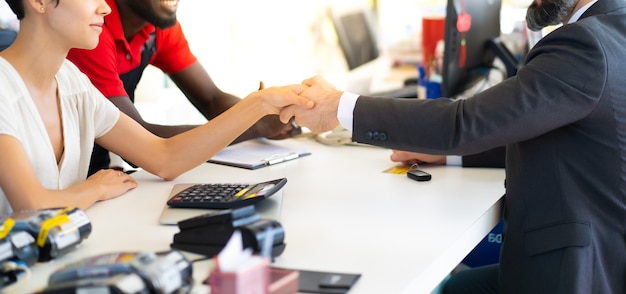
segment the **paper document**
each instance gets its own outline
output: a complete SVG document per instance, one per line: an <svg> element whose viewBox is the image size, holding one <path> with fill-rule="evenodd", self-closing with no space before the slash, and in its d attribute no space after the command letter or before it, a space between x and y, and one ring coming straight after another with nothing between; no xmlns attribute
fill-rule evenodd
<svg viewBox="0 0 626 294"><path fill-rule="evenodd" d="M209 162L250 169L256 169L262 167L276 164L311 154L306 150L300 150L287 147L272 143L265 139L259 139L257 140L249 140L232 145L224 149L209 160Z"/></svg>

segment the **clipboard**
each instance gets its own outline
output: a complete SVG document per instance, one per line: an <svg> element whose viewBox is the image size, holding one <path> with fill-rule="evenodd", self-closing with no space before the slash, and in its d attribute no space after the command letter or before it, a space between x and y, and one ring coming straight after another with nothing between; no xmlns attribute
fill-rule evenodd
<svg viewBox="0 0 626 294"><path fill-rule="evenodd" d="M265 139L257 139L255 140L250 140L231 145L221 151L211 158L208 162L213 163L254 170L263 167L273 165L303 157L311 154L308 150L296 149L274 144Z"/></svg>

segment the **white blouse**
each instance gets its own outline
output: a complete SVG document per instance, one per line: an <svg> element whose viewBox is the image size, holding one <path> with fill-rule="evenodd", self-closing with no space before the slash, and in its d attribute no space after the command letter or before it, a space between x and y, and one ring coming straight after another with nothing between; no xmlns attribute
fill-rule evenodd
<svg viewBox="0 0 626 294"><path fill-rule="evenodd" d="M92 150L94 143L94 139L106 134L118 120L120 113L118 109L92 85L88 78L73 64L69 61L65 61L56 75L62 118L64 142L64 151L60 164L57 165L54 153L45 127L37 109L23 81L15 69L4 59L0 57L0 134L10 135L20 141L37 176L43 186L49 189L63 189L86 179ZM13 212L4 192L0 190L0 216Z"/></svg>

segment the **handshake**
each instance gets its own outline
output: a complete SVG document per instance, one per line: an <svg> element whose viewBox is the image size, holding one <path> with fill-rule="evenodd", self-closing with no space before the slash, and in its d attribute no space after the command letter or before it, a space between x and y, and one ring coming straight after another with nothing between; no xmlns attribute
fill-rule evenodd
<svg viewBox="0 0 626 294"><path fill-rule="evenodd" d="M316 76L305 80L301 84L263 89L251 94L249 97L257 96L269 106L268 114L278 114L282 123L287 123L293 118L298 125L307 127L314 133L319 133L331 130L340 124L337 115L339 101L343 92L339 91L330 83L320 76Z"/></svg>

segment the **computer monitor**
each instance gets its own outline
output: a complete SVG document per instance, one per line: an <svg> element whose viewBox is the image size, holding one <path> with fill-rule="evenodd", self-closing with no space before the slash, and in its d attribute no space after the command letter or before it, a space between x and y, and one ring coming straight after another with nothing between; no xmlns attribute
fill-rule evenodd
<svg viewBox="0 0 626 294"><path fill-rule="evenodd" d="M486 71L491 68L496 54L500 55L501 52L496 52L493 44L497 44L501 33L500 22L501 0L448 0L444 36L444 52L442 68L442 81L441 88L443 97L453 97L468 88L476 81L483 77ZM471 19L468 30L464 33L460 32L467 28L467 22L463 23L468 14ZM506 50L502 46L500 50Z"/></svg>
<svg viewBox="0 0 626 294"><path fill-rule="evenodd" d="M349 70L352 70L377 58L380 54L376 38L375 21L373 18L373 12L370 8L362 7L364 8L346 10L338 9L331 9L329 12L337 35L338 41L346 60Z"/></svg>

